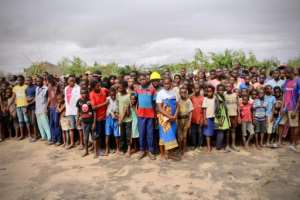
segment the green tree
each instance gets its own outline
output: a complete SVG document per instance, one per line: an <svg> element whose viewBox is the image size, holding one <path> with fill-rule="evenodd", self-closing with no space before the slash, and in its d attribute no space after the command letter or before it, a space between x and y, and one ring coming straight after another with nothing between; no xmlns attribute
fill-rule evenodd
<svg viewBox="0 0 300 200"><path fill-rule="evenodd" d="M289 60L288 61L288 66L295 67L300 67L300 55L296 57Z"/></svg>

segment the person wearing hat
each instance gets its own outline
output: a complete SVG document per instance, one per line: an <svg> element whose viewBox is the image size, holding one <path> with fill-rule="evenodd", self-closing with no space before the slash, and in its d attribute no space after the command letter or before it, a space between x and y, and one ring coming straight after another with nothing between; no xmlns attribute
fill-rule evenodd
<svg viewBox="0 0 300 200"><path fill-rule="evenodd" d="M151 73L150 78L151 85L155 90L154 101L156 101L156 97L158 92L161 90L161 85L160 83L161 79L161 75L157 72L155 71ZM159 147L159 129L158 125L157 118L155 118L154 135L154 150L157 154L159 150L158 145ZM157 107L156 110L157 112Z"/></svg>

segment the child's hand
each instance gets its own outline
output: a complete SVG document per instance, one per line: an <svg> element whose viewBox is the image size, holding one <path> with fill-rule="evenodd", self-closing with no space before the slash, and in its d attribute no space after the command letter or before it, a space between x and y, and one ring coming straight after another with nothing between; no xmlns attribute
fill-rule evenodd
<svg viewBox="0 0 300 200"><path fill-rule="evenodd" d="M204 125L207 126L208 122L207 123L207 119L204 119Z"/></svg>

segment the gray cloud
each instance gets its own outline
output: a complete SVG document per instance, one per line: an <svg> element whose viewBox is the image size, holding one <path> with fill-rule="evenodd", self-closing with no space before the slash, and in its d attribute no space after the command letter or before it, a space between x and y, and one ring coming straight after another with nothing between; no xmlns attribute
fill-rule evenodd
<svg viewBox="0 0 300 200"><path fill-rule="evenodd" d="M281 1L277 0L254 0L250 1L242 0L216 0L204 1L192 0L188 1L174 0L159 1L129 0L118 1L110 0L99 1L95 0L86 1L72 0L41 0L37 1L31 0L22 1L12 0L2 0L0 10L0 69L16 71L36 60L48 60L56 63L62 56L80 56L88 61L129 63L146 64L159 64L173 62L191 58L195 48L200 48L206 51L218 51L228 48L251 50L255 52L259 58L278 57L284 61L290 58L300 54L300 40L299 36L300 28L300 2L296 0Z"/></svg>

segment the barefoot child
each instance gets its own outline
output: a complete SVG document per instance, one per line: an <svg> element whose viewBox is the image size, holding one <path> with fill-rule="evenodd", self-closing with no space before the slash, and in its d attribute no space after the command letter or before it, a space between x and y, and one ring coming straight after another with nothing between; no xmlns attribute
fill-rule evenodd
<svg viewBox="0 0 300 200"><path fill-rule="evenodd" d="M194 94L191 98L192 103L194 108L192 112L191 128L191 132L192 144L194 147L194 149L196 149L200 150L203 140L202 125L203 127L203 115L202 106L204 98L201 94L200 96L201 89L199 84L195 84L194 87Z"/></svg>
<svg viewBox="0 0 300 200"><path fill-rule="evenodd" d="M65 115L65 106L64 97L62 93L60 94L58 94L57 99L58 102L57 107L56 109L60 116L60 124L62 131L62 133L63 147L67 147L68 143L67 138L67 132L69 131L70 127L69 121Z"/></svg>
<svg viewBox="0 0 300 200"><path fill-rule="evenodd" d="M215 108L215 100L214 91L215 89L213 85L208 85L207 88L207 92L206 90L207 95L208 96L204 97L202 108L203 108L204 120L204 126L203 133L206 137L208 153L212 151L211 141L211 138L214 134L214 126Z"/></svg>
<svg viewBox="0 0 300 200"><path fill-rule="evenodd" d="M264 96L265 94L263 90L259 90L258 94L258 98L255 99L253 103L253 115L255 130L255 135L256 145L258 148L258 144L261 148L263 147L264 135L266 132L266 121L267 117L266 113L267 109L267 105L264 99ZM258 142L259 138L259 134L260 136L260 143Z"/></svg>
<svg viewBox="0 0 300 200"><path fill-rule="evenodd" d="M131 142L133 147L133 151L130 152L130 154L138 151L138 146L139 138L138 125L137 108L137 98L136 94L132 93L130 97L130 109L129 107L130 114L132 121L132 129Z"/></svg>
<svg viewBox="0 0 300 200"><path fill-rule="evenodd" d="M230 126L230 120L228 114L226 103L224 95L225 90L225 86L223 84L219 84L217 87L217 93L215 96L215 116L214 120L215 128L217 133L216 144L216 149L219 150L223 149L224 147L224 133L229 130ZM231 151L227 149L224 151L228 152Z"/></svg>
<svg viewBox="0 0 300 200"><path fill-rule="evenodd" d="M273 107L275 104L276 100L274 96L272 95L273 91L271 86L270 85L266 85L265 88L265 95L264 100L266 104L267 108L266 106L267 123L267 147L270 147L270 142L273 126L272 113L273 115Z"/></svg>
<svg viewBox="0 0 300 200"><path fill-rule="evenodd" d="M174 148L178 147L178 144L176 138L176 134L177 128L176 121L178 110L178 103L176 91L172 90L171 85L172 87L172 82L170 78L166 78L162 81L164 86L157 94L156 101L158 108L159 112L158 117L159 126L160 140L159 142L160 148L161 159L168 159L170 156L169 151L174 149Z"/></svg>
<svg viewBox="0 0 300 200"><path fill-rule="evenodd" d="M236 130L238 123L238 117L239 113L238 104L238 96L236 92L233 92L233 88L234 89L232 85L228 83L226 86L226 93L224 94L230 120L231 127L230 127L229 131L226 132L226 149L229 149L230 145L230 137L231 139L231 149L235 151L239 151L239 150L236 146Z"/></svg>
<svg viewBox="0 0 300 200"><path fill-rule="evenodd" d="M17 116L16 111L16 104L14 103L14 99L12 90L13 89L10 88L6 89L7 106L7 109L9 113L10 120L13 125L15 132L15 139L19 134L19 128ZM12 133L10 130L9 132L9 136L11 139L12 135Z"/></svg>
<svg viewBox="0 0 300 200"><path fill-rule="evenodd" d="M241 122L243 139L244 146L247 150L248 149L249 143L253 137L254 135L254 128L252 122L252 105L249 101L249 97L247 96L243 96L242 99L242 101L239 106L240 110L240 113L238 121ZM249 136L247 140L247 132L249 132Z"/></svg>
<svg viewBox="0 0 300 200"><path fill-rule="evenodd" d="M107 156L109 153L109 139L111 135L113 135L115 139L116 145L116 153L118 154L120 151L120 135L118 121L117 103L116 98L116 89L113 87L111 87L109 97L107 97L108 101L107 114L106 118L105 131L106 136L105 143L105 151L104 156Z"/></svg>
<svg viewBox="0 0 300 200"><path fill-rule="evenodd" d="M81 123L81 126L83 130L84 138L84 145L85 153L81 156L84 157L88 155L89 136L91 132L95 129L96 117L89 99L89 94L87 89L81 89L81 93L80 91L81 96L76 105L78 109L77 119L77 123Z"/></svg>
<svg viewBox="0 0 300 200"><path fill-rule="evenodd" d="M119 120L120 132L121 137L120 140L120 147L122 152L126 154L126 151L128 156L130 151L131 131L131 126L132 120L128 114L127 110L130 104L130 94L127 93L127 83L126 81L122 81L119 85L118 89L117 102Z"/></svg>
<svg viewBox="0 0 300 200"><path fill-rule="evenodd" d="M184 86L179 89L180 98L178 104L178 108L177 127L178 125L177 137L179 145L179 149L180 149L182 155L184 155L185 151L186 151L187 135L189 129L191 125L191 120L193 108L193 105L191 101L188 97L188 92L186 88Z"/></svg>

